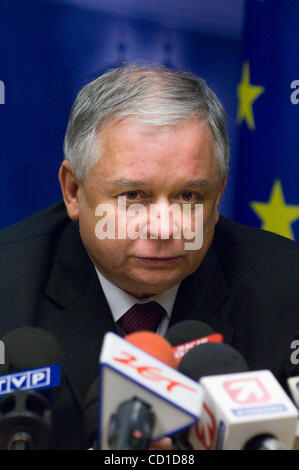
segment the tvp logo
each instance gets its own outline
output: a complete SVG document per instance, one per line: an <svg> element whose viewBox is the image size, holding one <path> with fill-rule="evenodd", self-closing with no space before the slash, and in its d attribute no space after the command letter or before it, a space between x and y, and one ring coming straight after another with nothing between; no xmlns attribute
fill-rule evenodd
<svg viewBox="0 0 299 470"><path fill-rule="evenodd" d="M264 403L270 400L270 395L261 382L258 378L247 378L245 379L239 379L227 381L222 384L224 388L232 400L233 402L244 405L251 404L257 404Z"/></svg>
<svg viewBox="0 0 299 470"><path fill-rule="evenodd" d="M16 391L21 390L29 390L44 389L60 385L60 364L55 365L42 368L33 369L11 374L5 375L0 377L0 396Z"/></svg>

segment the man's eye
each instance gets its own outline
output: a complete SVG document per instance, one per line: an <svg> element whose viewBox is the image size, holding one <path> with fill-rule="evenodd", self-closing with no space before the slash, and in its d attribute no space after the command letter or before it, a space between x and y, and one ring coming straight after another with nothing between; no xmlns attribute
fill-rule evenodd
<svg viewBox="0 0 299 470"><path fill-rule="evenodd" d="M121 195L126 196L127 201L128 200L136 200L139 195L140 197L140 195L139 191L129 191Z"/></svg>
<svg viewBox="0 0 299 470"><path fill-rule="evenodd" d="M196 194L190 191L184 191L178 195L179 199L183 200L183 202L195 202L199 200L200 199L200 195L198 194Z"/></svg>

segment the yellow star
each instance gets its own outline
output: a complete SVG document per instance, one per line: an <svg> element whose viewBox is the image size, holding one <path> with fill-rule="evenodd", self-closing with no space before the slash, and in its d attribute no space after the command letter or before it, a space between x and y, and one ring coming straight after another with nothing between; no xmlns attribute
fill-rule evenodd
<svg viewBox="0 0 299 470"><path fill-rule="evenodd" d="M287 205L285 202L282 187L280 181L276 180L274 183L268 204L254 201L250 203L251 207L262 221L262 229L270 231L291 239L294 239L294 235L291 226L291 224L299 218L299 205Z"/></svg>
<svg viewBox="0 0 299 470"><path fill-rule="evenodd" d="M238 99L239 102L237 118L237 123L240 124L245 120L247 124L250 129L255 129L255 125L253 111L252 109L253 103L264 91L264 87L250 84L250 79L249 62L244 62L242 70L242 77L237 89Z"/></svg>

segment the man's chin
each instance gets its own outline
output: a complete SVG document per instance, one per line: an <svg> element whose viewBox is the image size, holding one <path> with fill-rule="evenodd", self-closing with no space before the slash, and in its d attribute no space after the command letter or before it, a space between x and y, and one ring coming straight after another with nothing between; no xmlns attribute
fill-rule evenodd
<svg viewBox="0 0 299 470"><path fill-rule="evenodd" d="M158 294L167 290L181 282L182 277L175 276L170 276L166 279L161 276L157 275L148 276L140 278L135 278L131 284L124 290L135 297L140 298L144 298L152 296Z"/></svg>

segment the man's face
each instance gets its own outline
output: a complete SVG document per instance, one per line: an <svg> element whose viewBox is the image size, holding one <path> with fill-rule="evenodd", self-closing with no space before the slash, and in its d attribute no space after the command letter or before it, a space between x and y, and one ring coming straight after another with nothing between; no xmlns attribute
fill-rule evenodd
<svg viewBox="0 0 299 470"><path fill-rule="evenodd" d="M187 120L184 124L177 126L149 127L134 121L126 120L104 126L100 136L102 149L100 160L89 172L84 181L79 183L71 206L66 203L70 217L79 220L80 232L83 243L92 261L103 275L112 282L129 293L140 298L161 292L175 285L196 270L202 261L211 243L218 218L218 204L225 184L219 182L219 172L214 152L214 143L210 128L205 124L196 120ZM196 250L184 250L185 238L174 239L169 227L169 239L162 239L158 228L157 239L150 238L150 228L147 238L98 239L95 229L100 217L96 215L96 209L100 204L107 203L117 211L119 196L126 196L127 207L134 203L142 204L149 214L150 205L155 204L159 207L169 207L176 202L183 210L183 204L191 204L191 217L194 229L194 204L203 204L203 243L201 248ZM116 215L116 229L119 223Z"/></svg>

